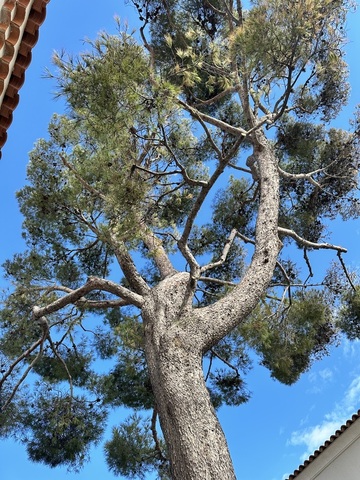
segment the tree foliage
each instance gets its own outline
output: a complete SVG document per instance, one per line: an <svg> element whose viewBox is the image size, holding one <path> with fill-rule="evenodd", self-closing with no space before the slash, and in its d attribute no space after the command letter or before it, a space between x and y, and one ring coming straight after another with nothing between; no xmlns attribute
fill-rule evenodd
<svg viewBox="0 0 360 480"><path fill-rule="evenodd" d="M139 14L141 43L125 30L114 36L103 34L89 45L88 51L77 57L54 55L58 93L66 102L67 112L50 120L47 138L39 140L30 154L27 183L17 194L23 219L23 235L28 248L4 263L4 272L11 285L0 312L1 390L1 434L17 436L25 444L30 458L53 467L63 464L77 468L84 462L90 445L102 439L107 411L124 405L136 413L115 429L104 447L109 469L128 478L141 478L154 468L163 480L174 475L171 442L158 429L166 424L150 358L149 319L144 320L145 301L150 297L167 303L169 319L176 303L170 288L167 298L156 298L156 289L179 272L187 272L189 278L176 319L169 329L174 346L187 337L188 352L198 349L203 359L204 378L213 407L242 404L251 397L244 379L253 359L259 360L277 380L290 385L324 353L342 329L351 339L359 336L359 288L343 260L344 248L327 242L328 221L359 217L358 181L359 133L357 118L347 132L330 124L346 102L349 89L344 58L344 21L351 4L341 0L253 1L251 9L245 10L240 2L189 0L138 0L133 3ZM338 263L327 272L314 272L310 259L327 249L338 255ZM154 333L163 325L156 315L150 321ZM164 333L157 343L165 347L168 337ZM24 385L30 377L29 391Z"/></svg>

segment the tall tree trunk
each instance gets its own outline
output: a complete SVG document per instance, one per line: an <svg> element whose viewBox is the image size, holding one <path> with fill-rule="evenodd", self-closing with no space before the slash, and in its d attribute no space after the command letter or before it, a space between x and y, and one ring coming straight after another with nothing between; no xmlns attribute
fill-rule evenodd
<svg viewBox="0 0 360 480"><path fill-rule="evenodd" d="M192 320L184 310L184 300L189 279L188 274L180 273L167 278L154 288L143 307L143 316L145 328L145 348L150 376L159 414L160 422L167 446L170 459L173 480L235 480L235 476L225 437L214 410L205 384L202 367L201 339L197 339L195 335L189 338L188 329L183 326Z"/></svg>

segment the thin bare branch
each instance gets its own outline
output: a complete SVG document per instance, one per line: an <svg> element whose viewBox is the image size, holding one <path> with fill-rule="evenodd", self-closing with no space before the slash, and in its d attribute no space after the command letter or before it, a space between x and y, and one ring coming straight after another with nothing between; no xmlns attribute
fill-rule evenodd
<svg viewBox="0 0 360 480"><path fill-rule="evenodd" d="M213 97L209 99L205 100L202 100L197 98L195 99L198 103L194 104L193 107L197 109L203 107L201 106L206 106L211 105L226 96L236 92L239 85L235 85L237 86L230 87L224 90Z"/></svg>
<svg viewBox="0 0 360 480"><path fill-rule="evenodd" d="M246 243L249 243L254 245L256 244L255 240L251 239L248 237L244 235L239 232L237 232L237 236Z"/></svg>
<svg viewBox="0 0 360 480"><path fill-rule="evenodd" d="M200 272L204 272L210 269L220 266L225 262L230 249L237 235L237 230L233 228L224 246L222 253L220 257L216 262L212 262L202 267L201 266Z"/></svg>
<svg viewBox="0 0 360 480"><path fill-rule="evenodd" d="M348 251L344 247L338 246L332 244L326 243L318 243L307 240L300 236L295 232L292 230L280 227L278 227L278 232L286 236L288 236L292 238L299 244L305 247L316 249L327 249L336 250L336 251L345 253Z"/></svg>
<svg viewBox="0 0 360 480"><path fill-rule="evenodd" d="M156 424L158 413L156 405L154 407L152 416L151 421L151 430L155 445L155 450L157 451L159 458L162 462L166 462L168 460L167 459L164 455L162 450L158 435L157 433Z"/></svg>
<svg viewBox="0 0 360 480"><path fill-rule="evenodd" d="M178 99L178 103L186 110L197 119L201 119L205 122L210 124L237 137L239 136L243 137L247 136L248 132L240 127L235 127L223 121L201 112L197 109L189 105L183 101Z"/></svg>
<svg viewBox="0 0 360 480"><path fill-rule="evenodd" d="M286 281L287 286L288 285L291 285L291 282L285 269L282 264L278 261L277 260L276 265L280 270L281 270L282 274Z"/></svg>
<svg viewBox="0 0 360 480"><path fill-rule="evenodd" d="M219 354L212 348L211 351L212 354L220 360L226 365L230 368L236 372L236 376L239 377L240 377L239 370L233 365L224 358Z"/></svg>
<svg viewBox="0 0 360 480"><path fill-rule="evenodd" d="M307 254L307 251L306 246L303 251L303 255L309 271L309 274L307 278L304 283L306 284L306 283L308 279L313 277L313 273L311 265L309 258Z"/></svg>
<svg viewBox="0 0 360 480"><path fill-rule="evenodd" d="M48 338L51 348L53 352L58 359L60 361L64 368L68 377L69 383L70 393L71 399L73 396L73 383L71 374L66 363L57 350L52 340L50 335L49 334Z"/></svg>
<svg viewBox="0 0 360 480"><path fill-rule="evenodd" d="M210 350L210 355L209 364L207 372L205 376L205 382L207 381L211 372L212 365L213 361L214 354L212 350Z"/></svg>
<svg viewBox="0 0 360 480"><path fill-rule="evenodd" d="M251 170L243 167L238 166L230 162L229 161L228 166L235 169L236 170L251 174Z"/></svg>
<svg viewBox="0 0 360 480"><path fill-rule="evenodd" d="M132 304L130 302L123 299L116 299L94 300L90 300L85 297L81 297L74 305L80 307L97 308L101 309L106 308L113 308L125 306ZM75 290L62 285L53 285L51 286L38 286L28 287L32 291L42 291L46 294L53 292L60 292L71 293Z"/></svg>
<svg viewBox="0 0 360 480"><path fill-rule="evenodd" d="M353 290L356 292L356 288L351 279L341 255L341 254L340 250L337 254L338 257L345 274L347 279L349 282Z"/></svg>
<svg viewBox="0 0 360 480"><path fill-rule="evenodd" d="M163 139L164 145L169 152L178 167L179 167L181 175L182 175L186 183L193 186L206 186L207 182L199 180L196 180L189 177L186 170L178 159L175 153L169 144L166 137L166 133L164 128L165 127L161 126L162 133L163 135Z"/></svg>
<svg viewBox="0 0 360 480"><path fill-rule="evenodd" d="M313 175L324 171L326 168L317 169L317 170L307 173L300 174L296 174L290 173L285 171L279 167L278 168L280 174L283 178L295 180L299 180L303 179L308 181L315 186L321 189L322 188L320 184L313 179Z"/></svg>
<svg viewBox="0 0 360 480"><path fill-rule="evenodd" d="M198 280L203 282L210 283L215 283L221 285L232 286L236 286L237 284L237 283L220 279L209 277L200 276Z"/></svg>

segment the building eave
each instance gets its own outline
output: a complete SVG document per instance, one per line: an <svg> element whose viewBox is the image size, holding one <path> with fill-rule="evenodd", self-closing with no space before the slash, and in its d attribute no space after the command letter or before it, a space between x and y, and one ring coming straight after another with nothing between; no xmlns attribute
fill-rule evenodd
<svg viewBox="0 0 360 480"><path fill-rule="evenodd" d="M25 72L31 61L33 48L37 42L39 35L39 28L45 19L46 13L46 7L50 0L3 0L0 4L0 150L4 145L7 138L7 131L12 122L13 117L13 113L19 102L19 91L24 83L25 79Z"/></svg>
<svg viewBox="0 0 360 480"><path fill-rule="evenodd" d="M331 445L352 425L360 418L360 411L359 409L357 413L356 413L343 425L321 446L301 465L286 479L288 480L294 480L317 458Z"/></svg>

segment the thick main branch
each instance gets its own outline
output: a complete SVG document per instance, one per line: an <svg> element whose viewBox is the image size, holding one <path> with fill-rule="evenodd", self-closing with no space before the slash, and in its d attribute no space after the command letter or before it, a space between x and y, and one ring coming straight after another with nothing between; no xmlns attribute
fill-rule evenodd
<svg viewBox="0 0 360 480"><path fill-rule="evenodd" d="M192 316L194 320L189 322L197 335L197 339L204 351L208 350L240 323L249 315L265 291L272 277L281 243L278 237L279 183L279 175L277 165L277 160L270 144L261 131L255 133L254 142L254 153L256 157L259 170L260 182L260 201L256 226L255 251L248 269L241 281L229 294L212 305L192 311Z"/></svg>

